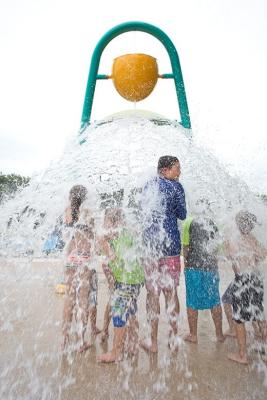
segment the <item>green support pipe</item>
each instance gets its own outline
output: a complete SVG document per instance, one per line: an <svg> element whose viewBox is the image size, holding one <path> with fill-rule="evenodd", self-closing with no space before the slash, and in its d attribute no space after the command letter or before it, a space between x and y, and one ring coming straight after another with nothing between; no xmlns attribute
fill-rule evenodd
<svg viewBox="0 0 267 400"><path fill-rule="evenodd" d="M95 89L97 79L108 79L109 75L98 75L100 59L103 51L110 41L119 35L131 31L141 31L152 35L158 39L165 47L169 56L172 68L172 74L163 74L161 78L174 79L178 103L181 119L181 125L185 128L190 129L191 125L189 112L181 69L178 54L174 45L168 36L156 26L143 22L133 21L129 22L123 23L114 27L104 34L96 46L92 56L86 89L83 107L80 132L83 132L86 127L90 122L92 108Z"/></svg>

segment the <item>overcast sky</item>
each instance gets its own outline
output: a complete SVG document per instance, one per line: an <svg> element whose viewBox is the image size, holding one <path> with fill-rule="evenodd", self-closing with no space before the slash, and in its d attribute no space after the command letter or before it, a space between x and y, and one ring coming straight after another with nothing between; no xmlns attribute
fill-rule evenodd
<svg viewBox="0 0 267 400"><path fill-rule="evenodd" d="M173 41L178 51L183 73L193 128L193 134L199 142L212 149L229 168L244 177L253 188L267 192L267 124L266 120L267 66L267 0L178 0L161 2L138 0L130 2L120 0L95 2L84 0L0 0L0 48L1 53L0 74L0 171L7 173L13 172L30 175L47 167L52 159L60 155L68 138L78 131L91 56L97 42L106 31L119 23L132 20L144 21L160 27ZM127 33L113 40L103 54L99 73L110 73L113 59L121 54L135 52L145 52L157 58L160 73L170 72L168 57L162 45L152 36L142 33ZM107 115L133 106L119 97L110 81L97 83L92 119L99 119ZM172 81L159 82L151 96L146 101L139 103L138 107L158 112L171 118L177 118L177 104Z"/></svg>

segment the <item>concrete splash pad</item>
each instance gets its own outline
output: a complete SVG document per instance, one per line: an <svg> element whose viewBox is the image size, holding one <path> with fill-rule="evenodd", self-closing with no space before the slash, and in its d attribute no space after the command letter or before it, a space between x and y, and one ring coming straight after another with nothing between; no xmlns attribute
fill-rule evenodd
<svg viewBox="0 0 267 400"><path fill-rule="evenodd" d="M182 342L178 353L172 354L167 347L167 322L162 301L159 337L159 355L149 355L140 349L138 360L133 363L126 360L118 364L102 365L96 363L96 356L105 350L97 337L93 347L86 353L81 355L72 353L63 357L60 350L63 296L55 294L55 286L63 277L63 265L61 259L35 259L18 258L8 260L0 259L0 296L1 308L0 331L1 344L0 361L1 368L0 377L0 398L5 400L14 399L91 399L166 399L236 399L267 399L267 388L265 384L267 364L265 359L252 349L254 340L250 332L248 336L250 351L250 367L241 366L227 360L226 353L236 348L235 339L226 339L225 343L219 345L215 340L214 329L209 311L199 312L199 344L195 345ZM108 292L104 276L99 269L99 299L97 325L101 328ZM184 281L182 277L178 293L181 305L180 335L187 333ZM147 332L145 308L145 288L140 295L139 308L140 338ZM221 294L231 278L231 272L221 268ZM109 348L112 340L112 327L110 326ZM225 318L223 327L227 328Z"/></svg>

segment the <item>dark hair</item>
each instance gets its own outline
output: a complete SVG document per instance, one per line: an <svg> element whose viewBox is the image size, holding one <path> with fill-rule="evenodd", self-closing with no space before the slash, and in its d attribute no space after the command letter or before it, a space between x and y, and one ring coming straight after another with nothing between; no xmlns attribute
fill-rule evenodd
<svg viewBox="0 0 267 400"><path fill-rule="evenodd" d="M174 156L171 156L167 155L159 158L158 163L158 172L160 172L163 170L161 169L167 168L169 169L174 165L179 162L178 158Z"/></svg>
<svg viewBox="0 0 267 400"><path fill-rule="evenodd" d="M71 188L69 195L69 197L71 204L71 208L72 224L77 222L79 215L79 210L81 205L86 198L87 194L87 190L84 186L80 185L76 185Z"/></svg>

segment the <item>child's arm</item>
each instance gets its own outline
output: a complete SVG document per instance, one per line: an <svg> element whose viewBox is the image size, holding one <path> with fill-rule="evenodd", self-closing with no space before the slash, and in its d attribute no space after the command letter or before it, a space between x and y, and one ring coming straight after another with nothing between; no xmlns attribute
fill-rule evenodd
<svg viewBox="0 0 267 400"><path fill-rule="evenodd" d="M175 206L174 211L177 218L177 219L184 220L185 220L187 213L186 207L185 196L184 190L181 184L179 182L179 186L175 192Z"/></svg>
<svg viewBox="0 0 267 400"><path fill-rule="evenodd" d="M63 224L61 229L62 237L63 241L65 242L65 246L64 250L65 254L69 255L74 249L75 247L75 243L73 239L73 231L71 227L72 223L72 219L71 208L67 207L64 212L62 219Z"/></svg>
<svg viewBox="0 0 267 400"><path fill-rule="evenodd" d="M102 269L104 273L108 283L109 288L111 291L114 287L115 281L114 276L110 268L107 263L102 263Z"/></svg>
<svg viewBox="0 0 267 400"><path fill-rule="evenodd" d="M99 247L100 253L107 257L108 259L112 259L114 255L114 253L111 247L109 242L109 238L105 235L99 239Z"/></svg>
<svg viewBox="0 0 267 400"><path fill-rule="evenodd" d="M184 261L184 265L186 268L187 264L187 261L189 249L189 246L185 246L185 244L182 249Z"/></svg>
<svg viewBox="0 0 267 400"><path fill-rule="evenodd" d="M72 224L73 221L72 216L71 207L67 207L65 211L63 220L66 225L68 225Z"/></svg>
<svg viewBox="0 0 267 400"><path fill-rule="evenodd" d="M106 261L102 263L102 268L108 282L108 285L111 290L114 286L115 281L114 278L113 274L108 264L108 261L114 258L114 253L111 247L107 236L104 236L99 239L98 244L99 242L99 250L101 254L105 255L107 259Z"/></svg>
<svg viewBox="0 0 267 400"><path fill-rule="evenodd" d="M226 240L223 244L223 250L224 248L226 258L231 262L231 265L234 273L236 276L239 272L240 274L240 268L239 268L236 256L235 256L238 252L237 248L228 240Z"/></svg>
<svg viewBox="0 0 267 400"><path fill-rule="evenodd" d="M267 251L263 245L255 238L254 237L255 242L254 247L254 253L255 261L256 265L259 264L264 261L267 255Z"/></svg>
<svg viewBox="0 0 267 400"><path fill-rule="evenodd" d="M190 217L183 222L182 227L181 244L182 242L182 251L184 260L184 264L185 268L187 266L187 262L189 250L190 236L190 230L191 222L194 220L192 219L194 218Z"/></svg>

